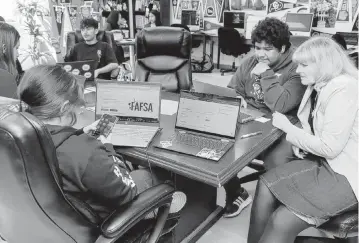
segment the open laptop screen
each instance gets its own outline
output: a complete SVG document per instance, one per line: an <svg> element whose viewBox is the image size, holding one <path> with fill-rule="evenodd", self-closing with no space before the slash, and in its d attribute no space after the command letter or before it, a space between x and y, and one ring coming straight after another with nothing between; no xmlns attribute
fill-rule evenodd
<svg viewBox="0 0 359 243"><path fill-rule="evenodd" d="M125 82L97 81L96 104L96 118L100 118L102 114L116 115L119 119L119 122L123 121L146 122L159 122L160 110L160 99L161 85L157 83Z"/></svg>
<svg viewBox="0 0 359 243"><path fill-rule="evenodd" d="M311 13L305 14L307 13L287 13L286 18L286 23L288 24L290 32L291 31L310 32L311 30L313 18L313 14Z"/></svg>
<svg viewBox="0 0 359 243"><path fill-rule="evenodd" d="M176 127L188 129L235 138L237 123L240 109L240 99L236 98L225 97L209 94L183 92L182 90L181 94L177 116Z"/></svg>

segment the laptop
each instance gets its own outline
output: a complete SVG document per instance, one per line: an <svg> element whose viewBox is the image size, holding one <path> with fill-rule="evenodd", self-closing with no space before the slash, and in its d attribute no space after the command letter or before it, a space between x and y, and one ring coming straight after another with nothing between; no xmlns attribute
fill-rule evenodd
<svg viewBox="0 0 359 243"><path fill-rule="evenodd" d="M94 71L96 66L96 62L98 61L92 60L88 60L84 61L79 61L67 62L57 63L57 64L62 66L67 72L71 72L72 74L77 75L84 76L86 79L86 81L93 81L94 79Z"/></svg>
<svg viewBox="0 0 359 243"><path fill-rule="evenodd" d="M234 144L237 131L237 127L240 108L240 99L215 95L185 91L181 91L180 96L179 104L174 132L170 135L161 134L154 144L155 147L178 152L203 158L214 161L218 161Z"/></svg>
<svg viewBox="0 0 359 243"><path fill-rule="evenodd" d="M213 94L221 96L230 97L238 97L238 95L234 89L226 87L219 86L207 83L194 80L193 83L194 88L196 92L209 94ZM240 123L246 123L251 117L251 119L255 119L261 117L265 115L266 114L258 110L240 107Z"/></svg>
<svg viewBox="0 0 359 243"><path fill-rule="evenodd" d="M113 115L118 117L118 121L112 131L111 141L113 145L118 146L147 147L153 138L160 129L161 86L161 83L127 82L110 81L96 80L96 97L95 112L96 120L101 118L103 114Z"/></svg>
<svg viewBox="0 0 359 243"><path fill-rule="evenodd" d="M309 37L311 36L311 32L313 19L313 13L289 13L289 11L286 15L286 23L288 24L289 30L295 36L305 36Z"/></svg>

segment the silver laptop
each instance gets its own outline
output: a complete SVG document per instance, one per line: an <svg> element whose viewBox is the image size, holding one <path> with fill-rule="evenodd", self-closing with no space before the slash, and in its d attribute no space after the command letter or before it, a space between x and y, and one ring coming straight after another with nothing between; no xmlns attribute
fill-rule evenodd
<svg viewBox="0 0 359 243"><path fill-rule="evenodd" d="M311 33L313 18L313 13L287 13L286 18L286 23L288 24L289 30L295 36L306 36L310 37Z"/></svg>
<svg viewBox="0 0 359 243"><path fill-rule="evenodd" d="M147 147L160 128L161 87L161 83L128 82L108 81L98 80L96 86L97 86L95 112L97 120L104 114L107 114L117 116L119 119L117 123L113 128L111 140L113 145L118 146Z"/></svg>

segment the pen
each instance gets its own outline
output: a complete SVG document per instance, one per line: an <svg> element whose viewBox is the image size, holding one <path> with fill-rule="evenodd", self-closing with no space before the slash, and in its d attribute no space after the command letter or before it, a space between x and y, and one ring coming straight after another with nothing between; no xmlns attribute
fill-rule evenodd
<svg viewBox="0 0 359 243"><path fill-rule="evenodd" d="M245 123L250 122L255 120L255 117L248 117L243 119L242 118L241 123Z"/></svg>
<svg viewBox="0 0 359 243"><path fill-rule="evenodd" d="M260 131L256 132L247 134L241 136L241 139L247 138L258 135L262 134L262 132Z"/></svg>

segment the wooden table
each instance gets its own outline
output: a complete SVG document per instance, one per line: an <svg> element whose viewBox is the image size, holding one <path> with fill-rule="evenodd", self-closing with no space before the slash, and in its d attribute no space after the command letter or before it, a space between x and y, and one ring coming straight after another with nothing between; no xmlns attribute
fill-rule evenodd
<svg viewBox="0 0 359 243"><path fill-rule="evenodd" d="M180 222L176 230L176 242L194 242L210 227L215 223L222 214L222 208L216 204L217 194L217 188L222 186L232 178L250 162L254 159L278 139L283 133L279 130L273 127L270 122L262 123L255 121L240 126L235 144L224 156L220 161L216 162L184 154L156 148L150 145L148 149L128 147L117 147L116 150L122 154L129 161L135 163L156 166L163 168L175 174L175 185L177 189L186 193L187 197L187 204L183 210ZM168 133L173 132L176 114L171 116L161 115L160 126L163 128L162 133ZM94 119L94 112L85 111L79 117L78 127L91 123ZM172 93L162 92L162 99L178 101L180 95ZM253 132L260 131L264 134L246 139L238 139L241 135ZM88 105L94 105L94 92L86 95Z"/></svg>

